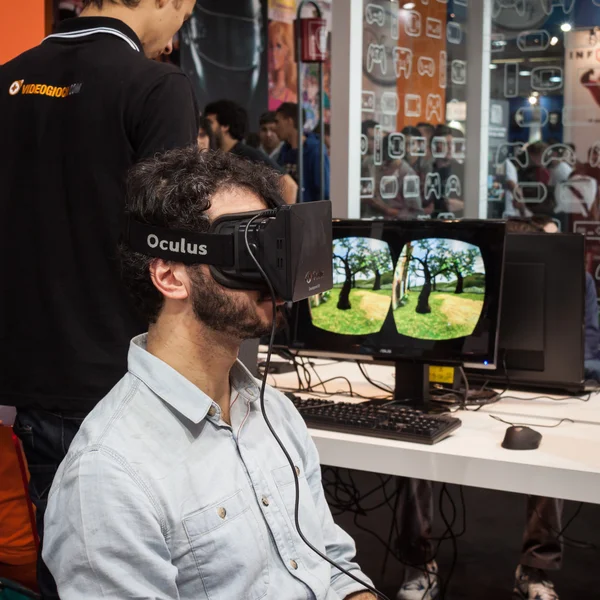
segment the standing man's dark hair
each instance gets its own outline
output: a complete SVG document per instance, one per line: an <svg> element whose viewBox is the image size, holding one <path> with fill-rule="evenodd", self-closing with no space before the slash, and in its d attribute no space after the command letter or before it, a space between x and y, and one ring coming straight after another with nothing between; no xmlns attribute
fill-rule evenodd
<svg viewBox="0 0 600 600"><path fill-rule="evenodd" d="M125 204L125 178L134 163L163 151L197 144L198 111L189 79L175 66L148 59L172 52L172 38L193 10L195 0L86 0L81 17L65 21L41 44L0 67L0 138L8 151L0 162L0 248L10 259L0 289L2 300L0 312L0 404L17 405L15 429L22 441L31 471L31 497L37 508L38 531L41 537L47 497L55 472L84 417L126 372L129 340L146 326L136 313L121 282L116 256ZM58 599L54 581L40 561L37 573L43 599Z"/></svg>
<svg viewBox="0 0 600 600"><path fill-rule="evenodd" d="M284 102L276 109L275 114L291 120L295 129L297 130L299 129L298 116L298 104L289 102ZM305 124L306 121L306 112L304 108L302 110L302 119Z"/></svg>
<svg viewBox="0 0 600 600"><path fill-rule="evenodd" d="M295 203L297 196L297 186L295 182L289 175L285 174L275 161L264 152L243 142L246 136L248 120L246 110L238 104L230 100L219 100L208 104L205 108L204 115L211 122L218 148L226 152L230 152L251 162L264 164L281 173L282 195L287 204Z"/></svg>
<svg viewBox="0 0 600 600"><path fill-rule="evenodd" d="M232 101L223 99L210 103L205 107L205 115L213 115L215 116L219 126L227 131L233 140L242 141L246 135L248 124L248 115L246 109Z"/></svg>

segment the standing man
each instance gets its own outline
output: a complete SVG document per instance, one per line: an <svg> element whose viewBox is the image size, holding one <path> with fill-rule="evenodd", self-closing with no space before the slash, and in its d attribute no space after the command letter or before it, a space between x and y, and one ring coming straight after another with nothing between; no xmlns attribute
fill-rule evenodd
<svg viewBox="0 0 600 600"><path fill-rule="evenodd" d="M0 162L0 249L9 260L0 287L0 404L18 406L15 428L24 445L31 474L31 496L37 507L38 528L41 537L47 497L53 477L84 417L126 372L129 338L144 329L123 288L115 256L125 203L125 175L133 163L162 151L195 144L198 132L197 111L190 82L177 68L150 59L172 52L172 38L194 9L194 0L85 0L81 17L64 22L38 46L0 67L0 138L6 150ZM54 582L42 562L38 563L38 579L43 599L58 598Z"/></svg>
<svg viewBox="0 0 600 600"><path fill-rule="evenodd" d="M275 162L277 163L279 153L282 143L277 134L275 114L273 111L269 111L260 116L259 125L260 149Z"/></svg>
<svg viewBox="0 0 600 600"><path fill-rule="evenodd" d="M329 199L329 179L330 175L329 158L325 147L313 133L303 134L304 143L303 148L303 189L301 197L302 202ZM297 104L285 102L276 109L277 130L278 136L284 143L280 152L278 162L297 182L298 142L298 108ZM320 164L321 146L325 155L325 189L321 191L320 172Z"/></svg>
<svg viewBox="0 0 600 600"><path fill-rule="evenodd" d="M230 152L249 161L267 165L281 174L280 183L283 197L287 204L295 203L297 198L297 186L295 182L289 175L283 174L281 169L274 161L259 150L244 143L244 138L247 133L248 118L246 110L240 105L232 101L223 99L208 104L205 108L204 115L212 123L213 131L216 139L217 147L226 152Z"/></svg>

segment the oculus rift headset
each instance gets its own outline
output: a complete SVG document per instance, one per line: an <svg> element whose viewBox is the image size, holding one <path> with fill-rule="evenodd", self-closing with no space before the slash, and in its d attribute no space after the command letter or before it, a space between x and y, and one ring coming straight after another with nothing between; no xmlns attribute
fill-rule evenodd
<svg viewBox="0 0 600 600"><path fill-rule="evenodd" d="M269 210L224 215L215 220L207 233L169 229L146 224L129 217L126 223L123 240L132 250L142 254L188 265L207 264L214 279L223 286L232 289L255 290L270 295L268 285L249 252L246 243L246 230L248 230L248 242L253 254L271 283L277 298L289 302L295 302L329 290L333 287L332 256L332 210L330 201L317 201L308 203L285 205Z"/></svg>

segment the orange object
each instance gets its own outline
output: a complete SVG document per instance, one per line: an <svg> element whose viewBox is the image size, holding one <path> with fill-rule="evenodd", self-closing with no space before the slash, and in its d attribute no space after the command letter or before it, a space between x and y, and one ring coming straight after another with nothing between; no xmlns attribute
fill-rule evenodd
<svg viewBox="0 0 600 600"><path fill-rule="evenodd" d="M13 433L10 427L0 426L0 563L12 565L24 565L30 563L34 563L36 559L38 542L35 527L35 514L27 492L27 484L29 476L19 441Z"/></svg>
<svg viewBox="0 0 600 600"><path fill-rule="evenodd" d="M21 53L39 44L45 35L47 23L46 0L0 0L0 64L4 64Z"/></svg>

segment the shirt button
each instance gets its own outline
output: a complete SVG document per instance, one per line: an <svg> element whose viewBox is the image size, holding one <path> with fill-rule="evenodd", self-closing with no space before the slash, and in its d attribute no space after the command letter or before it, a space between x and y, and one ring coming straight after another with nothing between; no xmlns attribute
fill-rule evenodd
<svg viewBox="0 0 600 600"><path fill-rule="evenodd" d="M217 410L214 406L211 406L208 411L208 415L212 417L216 414Z"/></svg>
<svg viewBox="0 0 600 600"><path fill-rule="evenodd" d="M223 507L219 507L217 510L217 512L220 518L225 519L227 513L225 508Z"/></svg>
<svg viewBox="0 0 600 600"><path fill-rule="evenodd" d="M266 507L267 505L268 507L270 503L267 497L262 497L262 504Z"/></svg>
<svg viewBox="0 0 600 600"><path fill-rule="evenodd" d="M292 569L296 570L298 569L298 565L296 561L292 559L289 564Z"/></svg>
<svg viewBox="0 0 600 600"><path fill-rule="evenodd" d="M300 470L298 466L295 466L296 475L299 476L300 476Z"/></svg>

